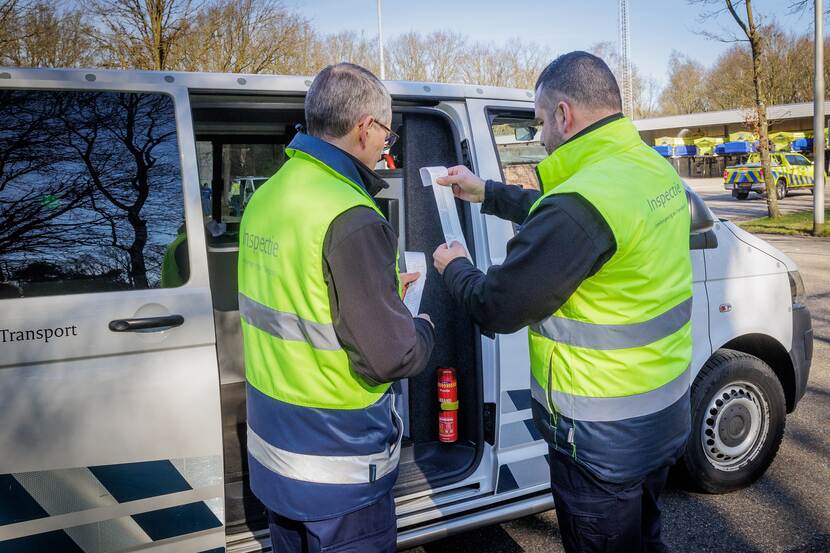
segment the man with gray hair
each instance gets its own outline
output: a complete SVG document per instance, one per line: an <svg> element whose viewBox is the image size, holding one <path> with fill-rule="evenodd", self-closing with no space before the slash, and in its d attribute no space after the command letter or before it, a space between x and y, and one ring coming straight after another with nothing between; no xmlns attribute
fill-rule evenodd
<svg viewBox="0 0 830 553"><path fill-rule="evenodd" d="M369 70L343 62L323 69L314 80L304 101L308 134L298 133L285 150L289 159L252 197L240 223L239 300L245 352L248 422L247 444L250 488L267 508L273 551L396 551L396 522L392 488L397 477L403 427L395 405L400 396L398 381L423 371L434 345L434 330L428 315L411 316L401 299L402 290L419 275L398 274L397 236L372 197L388 185L371 169L398 137L392 130L391 95Z"/></svg>
<svg viewBox="0 0 830 553"><path fill-rule="evenodd" d="M567 552L617 552L662 551L658 499L671 466L683 452L690 428L689 386L691 354L691 266L689 252L690 214L682 183L673 168L642 140L633 124L621 112L620 92L614 76L602 59L585 52L571 52L556 59L542 72L536 84L535 115L548 156L536 167L542 190L529 190L479 178L463 166L453 167L439 184L451 186L457 198L482 204L480 211L513 221L522 227L508 244L504 262L483 273L469 262L459 244L442 245L434 252L434 262L453 296L483 329L507 334L529 326L532 409L535 424L550 447L550 476L562 540Z"/></svg>

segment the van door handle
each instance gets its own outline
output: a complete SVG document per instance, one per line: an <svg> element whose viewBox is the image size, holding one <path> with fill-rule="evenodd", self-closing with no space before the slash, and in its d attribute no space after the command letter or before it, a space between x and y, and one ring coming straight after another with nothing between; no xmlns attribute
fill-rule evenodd
<svg viewBox="0 0 830 553"><path fill-rule="evenodd" d="M119 319L110 321L108 326L111 331L116 332L129 332L158 329L159 330L180 326L184 323L184 317L175 313L174 315L141 318Z"/></svg>

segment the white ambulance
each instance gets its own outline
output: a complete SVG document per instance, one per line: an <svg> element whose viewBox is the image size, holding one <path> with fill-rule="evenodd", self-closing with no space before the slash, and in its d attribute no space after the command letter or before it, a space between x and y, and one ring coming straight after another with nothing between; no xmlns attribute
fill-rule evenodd
<svg viewBox="0 0 830 553"><path fill-rule="evenodd" d="M237 175L271 175L284 163L284 148L303 119L303 97L312 81L304 77L85 70L29 70L0 68L0 509L0 550L93 552L128 551L253 551L270 549L262 507L252 495L247 482L244 369L237 297L238 217L225 192ZM421 305L441 330L427 371L407 383L408 418L396 498L401 548L551 508L547 446L533 426L526 331L487 338L454 303L431 267ZM711 493L747 486L770 466L782 438L785 420L805 391L812 350L811 323L799 270L783 253L724 220L689 237L694 269L692 435L682 467L689 484ZM465 163L483 177L536 187L534 167L544 154L532 131L533 100L531 91L430 83L388 82L394 105L393 128L401 137L379 171L390 185L378 202L398 232L401 250L430 253L443 239L433 194L419 182L420 167ZM483 270L502 261L515 226L459 202L457 207L474 263ZM459 377L459 440L452 444L439 443L435 371L441 367L456 367ZM712 215L698 204L698 220Z"/></svg>

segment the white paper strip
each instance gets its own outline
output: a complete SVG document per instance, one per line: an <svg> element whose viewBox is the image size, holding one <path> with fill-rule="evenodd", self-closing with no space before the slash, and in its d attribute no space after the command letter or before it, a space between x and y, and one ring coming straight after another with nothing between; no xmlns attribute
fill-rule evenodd
<svg viewBox="0 0 830 553"><path fill-rule="evenodd" d="M446 243L449 245L454 241L459 243L463 246L469 257L469 251L465 240L456 208L455 199L451 187L439 185L434 181L439 177L446 176L448 173L446 167L440 166L435 167L424 167L420 169L420 174L423 185L432 187L444 235Z"/></svg>
<svg viewBox="0 0 830 553"><path fill-rule="evenodd" d="M419 313L420 305L427 276L427 268L425 252L408 252L404 252L405 258L405 266L408 273L420 272L420 277L415 282L411 283L405 293L403 302L414 317Z"/></svg>

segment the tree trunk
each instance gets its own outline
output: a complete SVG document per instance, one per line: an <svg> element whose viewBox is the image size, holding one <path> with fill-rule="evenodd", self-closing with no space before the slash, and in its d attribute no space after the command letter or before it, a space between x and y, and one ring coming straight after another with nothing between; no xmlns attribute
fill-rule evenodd
<svg viewBox="0 0 830 553"><path fill-rule="evenodd" d="M776 192L776 186L771 169L768 134L768 126L765 97L762 87L762 49L761 38L753 17L751 0L745 0L747 16L747 33L751 47L753 71L753 81L757 116L759 140L759 149L767 199L768 212L769 218L776 218L780 216Z"/></svg>

